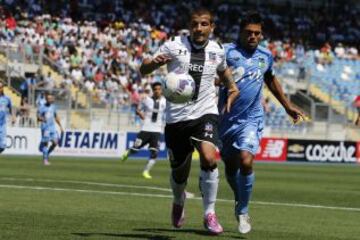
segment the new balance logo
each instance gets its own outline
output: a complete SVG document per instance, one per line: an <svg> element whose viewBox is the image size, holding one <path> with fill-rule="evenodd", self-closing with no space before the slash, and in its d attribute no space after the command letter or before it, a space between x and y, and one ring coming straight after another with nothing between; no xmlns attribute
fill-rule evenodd
<svg viewBox="0 0 360 240"><path fill-rule="evenodd" d="M265 148L263 155L263 157L277 158L281 156L283 154L283 150L285 145L285 141L281 140L269 140Z"/></svg>

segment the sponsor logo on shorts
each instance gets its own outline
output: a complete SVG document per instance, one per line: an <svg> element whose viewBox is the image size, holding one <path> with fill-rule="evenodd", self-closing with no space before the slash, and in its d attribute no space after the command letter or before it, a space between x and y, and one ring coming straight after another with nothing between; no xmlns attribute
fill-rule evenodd
<svg viewBox="0 0 360 240"><path fill-rule="evenodd" d="M206 123L204 129L205 133L204 134L205 137L208 137L213 138L213 125L210 123Z"/></svg>

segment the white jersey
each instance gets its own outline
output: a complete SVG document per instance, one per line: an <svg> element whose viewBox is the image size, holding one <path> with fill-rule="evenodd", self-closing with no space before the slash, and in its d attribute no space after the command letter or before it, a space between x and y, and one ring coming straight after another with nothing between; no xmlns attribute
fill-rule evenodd
<svg viewBox="0 0 360 240"><path fill-rule="evenodd" d="M162 95L159 99L155 99L152 97L147 96L141 101L140 106L140 110L144 113L144 117L143 124L141 129L142 131L153 132L157 132L161 133L163 130L165 115L164 115L166 108L166 100Z"/></svg>
<svg viewBox="0 0 360 240"><path fill-rule="evenodd" d="M216 100L215 78L218 71L223 71L227 68L225 57L225 51L221 44L210 39L208 43L204 48L199 49L194 47L189 37L183 36L177 36L164 43L159 49L155 55L164 54L169 55L172 59L167 65L168 72L177 72L182 73L187 72L194 78L196 85L196 90L192 101L184 104L175 104L168 101L167 106L166 123L172 123L197 119L206 114L218 114L218 110Z"/></svg>

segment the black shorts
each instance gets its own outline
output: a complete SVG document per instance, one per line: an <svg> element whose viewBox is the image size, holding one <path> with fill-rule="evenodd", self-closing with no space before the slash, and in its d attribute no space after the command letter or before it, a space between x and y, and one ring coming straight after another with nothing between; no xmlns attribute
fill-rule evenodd
<svg viewBox="0 0 360 240"><path fill-rule="evenodd" d="M165 130L165 137L166 145L169 150L171 166L174 167L180 166L184 162L188 155L194 151L194 141L206 141L218 146L219 141L218 130L218 115L212 114L207 114L197 119L193 120L179 122L166 125Z"/></svg>
<svg viewBox="0 0 360 240"><path fill-rule="evenodd" d="M159 150L160 136L161 134L157 132L154 132L140 131L138 134L133 146L131 148L132 150L137 151L146 145L149 144L149 149L152 150L158 151Z"/></svg>

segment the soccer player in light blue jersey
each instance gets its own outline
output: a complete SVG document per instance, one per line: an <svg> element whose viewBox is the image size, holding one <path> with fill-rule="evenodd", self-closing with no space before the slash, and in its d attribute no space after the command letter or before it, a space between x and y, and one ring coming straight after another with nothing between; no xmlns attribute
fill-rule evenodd
<svg viewBox="0 0 360 240"><path fill-rule="evenodd" d="M15 122L15 118L13 114L12 113L12 104L10 98L4 95L4 87L3 83L0 82L0 153L1 153L5 150L6 146L6 139L7 133L6 129L7 125L7 116L10 114L12 117L12 124L16 123Z"/></svg>
<svg viewBox="0 0 360 240"><path fill-rule="evenodd" d="M62 133L64 131L59 118L57 114L56 106L54 104L54 96L50 93L45 93L46 103L40 106L38 110L37 117L41 124L41 140L40 144L39 149L43 154L43 161L44 165L50 165L49 158L50 153L54 150L58 143L59 136L57 132L55 123L57 123L60 128ZM50 142L52 144L49 146Z"/></svg>
<svg viewBox="0 0 360 240"><path fill-rule="evenodd" d="M240 91L240 95L234 102L230 112L223 111L226 105L228 92L226 88L221 87L219 94L219 102L220 118L219 131L222 144L221 154L225 165L225 171L227 180L235 195L235 214L239 222L238 229L240 233L247 233L251 230L250 219L248 213L248 206L254 183L253 160L259 146L259 142L262 135L263 125L263 108L261 103L263 84L265 83L269 89L279 101L285 109L288 114L294 121L298 121L303 116L302 112L292 106L284 94L281 87L272 70L273 60L271 53L266 49L258 45L262 38L262 20L259 14L255 12L250 12L242 19L240 27L240 35L238 43L225 44L227 65L232 69L234 79Z"/></svg>

